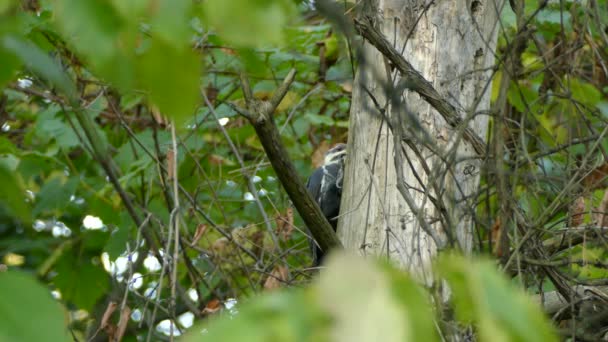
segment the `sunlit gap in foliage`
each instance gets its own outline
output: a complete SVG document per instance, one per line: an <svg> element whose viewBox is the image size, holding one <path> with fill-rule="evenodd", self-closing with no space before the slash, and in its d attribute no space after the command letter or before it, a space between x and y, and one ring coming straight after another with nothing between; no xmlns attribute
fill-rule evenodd
<svg viewBox="0 0 608 342"><path fill-rule="evenodd" d="M33 83L30 79L26 78L19 78L17 81L18 86L21 88L29 88Z"/></svg>
<svg viewBox="0 0 608 342"><path fill-rule="evenodd" d="M247 201L253 201L256 199L255 198L251 192L245 192L244 195L244 200ZM262 180L261 176L255 175L251 178L251 181L255 184L260 183ZM261 188L256 192L258 192L258 196L266 196L270 193L266 190L267 189ZM269 182L270 181L274 180L273 179L271 180L272 177L268 177ZM235 182L229 181L233 183ZM228 182L227 185L229 185Z"/></svg>
<svg viewBox="0 0 608 342"><path fill-rule="evenodd" d="M108 252L104 252L101 256L102 263L105 270L109 273L116 277L120 282L122 279L122 275L128 270L129 262L137 259L139 255L137 251L130 254L124 253L118 257L114 261L110 260ZM144 259L143 264L147 271L152 272L156 272L160 270L162 266L155 256L149 255Z"/></svg>
<svg viewBox="0 0 608 342"><path fill-rule="evenodd" d="M218 119L218 123L222 126L224 126L228 123L230 119L226 117L224 118L222 118Z"/></svg>
<svg viewBox="0 0 608 342"><path fill-rule="evenodd" d="M173 336L180 336L181 334L175 325L173 325L173 321L169 319L165 319L157 324L156 331L165 335L170 336L171 332L171 328L173 328ZM177 319L181 328L188 329L193 325L195 315L191 312L186 312L177 317ZM238 314L237 305L238 301L234 298L227 298L224 303L224 307L227 311L228 317L232 318ZM131 318L135 321L140 321L142 317L141 311L138 309L133 312ZM194 297L198 298L195 290L191 289L194 294L189 291L190 299L196 300ZM201 333L206 333L206 328Z"/></svg>
<svg viewBox="0 0 608 342"><path fill-rule="evenodd" d="M51 232L52 236L56 238L63 237L70 237L73 231L62 222L53 220L45 221L38 219L32 224L32 228L37 232Z"/></svg>
<svg viewBox="0 0 608 342"><path fill-rule="evenodd" d="M87 215L83 220L83 226L85 229L94 230L98 230L104 228L105 226L100 218L95 216Z"/></svg>
<svg viewBox="0 0 608 342"><path fill-rule="evenodd" d="M165 335L170 336L172 329L173 331L173 336L180 336L181 334L179 330L174 324L173 326L173 321L169 319L165 319L157 324L156 331ZM186 312L177 317L177 319L181 328L189 329L193 325L194 321L194 314L190 312Z"/></svg>

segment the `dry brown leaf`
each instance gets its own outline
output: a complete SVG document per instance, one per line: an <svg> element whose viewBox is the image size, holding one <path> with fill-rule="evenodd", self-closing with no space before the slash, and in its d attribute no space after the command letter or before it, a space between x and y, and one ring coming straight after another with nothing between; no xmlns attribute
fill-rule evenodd
<svg viewBox="0 0 608 342"><path fill-rule="evenodd" d="M290 207L286 209L285 215L281 215L280 213L276 215L277 231L277 235L284 241L289 240L294 230L294 224L293 209Z"/></svg>
<svg viewBox="0 0 608 342"><path fill-rule="evenodd" d="M213 165L233 165L233 164L230 160L219 155L214 154L210 154L208 158L209 163Z"/></svg>
<svg viewBox="0 0 608 342"><path fill-rule="evenodd" d="M600 188L605 185L606 181L608 178L608 163L605 163L591 171L587 176L582 179L582 183L584 187L587 191L594 190Z"/></svg>
<svg viewBox="0 0 608 342"><path fill-rule="evenodd" d="M121 310L120 316L119 323L118 323L116 332L114 336L114 341L118 342L121 341L128 325L129 320L131 315L131 311L130 307L126 306Z"/></svg>
<svg viewBox="0 0 608 342"><path fill-rule="evenodd" d="M202 223L197 226L192 242L191 241L190 246L194 246L197 245L200 240L207 230L208 226L209 225L203 224Z"/></svg>
<svg viewBox="0 0 608 342"><path fill-rule="evenodd" d="M584 217L585 211L585 199L582 195L575 200L571 206L570 211L570 226L573 227L579 226L583 224Z"/></svg>
<svg viewBox="0 0 608 342"><path fill-rule="evenodd" d="M172 149L168 149L167 152L166 156L167 168L167 178L169 181L174 179L174 171L176 159L176 154L174 150Z"/></svg>
<svg viewBox="0 0 608 342"><path fill-rule="evenodd" d="M103 315L101 320L99 329L105 329L107 326L112 315L116 309L117 307L117 303L112 301L113 302L109 302L107 307Z"/></svg>
<svg viewBox="0 0 608 342"><path fill-rule="evenodd" d="M211 104L215 105L215 101L217 98L218 93L219 95L219 90L210 83L209 83L207 87L205 89L205 94Z"/></svg>
<svg viewBox="0 0 608 342"><path fill-rule="evenodd" d="M493 244L492 248L493 252L496 256L501 257L502 252L501 243L502 226L500 217L498 217L495 221L491 228L491 235Z"/></svg>
<svg viewBox="0 0 608 342"><path fill-rule="evenodd" d="M267 278L264 284L264 288L270 290L274 289L281 288L288 278L288 271L287 267L283 266L276 266L271 273Z"/></svg>
<svg viewBox="0 0 608 342"><path fill-rule="evenodd" d="M207 303L205 307L202 311L202 314L212 314L218 311L222 308L222 303L217 299L212 299Z"/></svg>

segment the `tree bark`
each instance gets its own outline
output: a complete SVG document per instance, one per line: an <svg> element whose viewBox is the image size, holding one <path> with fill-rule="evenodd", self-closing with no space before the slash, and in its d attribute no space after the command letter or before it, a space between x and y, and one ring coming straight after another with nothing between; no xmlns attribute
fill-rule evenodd
<svg viewBox="0 0 608 342"><path fill-rule="evenodd" d="M346 247L364 254L382 255L417 275L425 282L431 281L432 277L427 266L439 248L454 246L468 253L472 247L472 216L475 207L474 196L478 187L482 159L480 146L486 146L477 137L486 138L490 102L490 84L495 56L498 16L502 5L498 0L478 1L457 0L436 2L415 0L368 1L357 19L369 23L384 34L385 38L434 89L438 95L427 96L418 89L411 74L405 73L400 66L367 41L363 42L362 55L356 74L350 116L348 149L338 234ZM459 116L459 120L451 120L438 104L451 105Z"/></svg>

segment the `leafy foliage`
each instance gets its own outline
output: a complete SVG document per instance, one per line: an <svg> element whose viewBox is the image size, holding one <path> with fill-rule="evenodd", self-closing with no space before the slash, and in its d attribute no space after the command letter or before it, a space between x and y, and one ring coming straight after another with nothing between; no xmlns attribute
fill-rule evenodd
<svg viewBox="0 0 608 342"><path fill-rule="evenodd" d="M189 328L177 318L189 312L202 321L233 298L244 302L261 291L287 285L298 287L311 281L307 236L267 161L253 128L226 103L243 104L238 74L248 72L256 99L266 99L292 67L298 76L275 116L285 145L303 179L333 143L345 141L353 75L352 46L306 3L285 0L133 1L70 0L0 1L0 268L0 291L5 295L0 306L0 340L66 340L65 325L78 340L106 339L124 327L126 339L165 339L164 323L174 322L177 333ZM496 194L495 174L484 175L476 222L478 251L506 259L503 265L530 292L550 291L561 285L545 275L557 271L566 285L605 283L607 251L596 228L605 226L603 213L606 209L606 121L608 114L604 7L570 1L557 4L525 0L525 13L503 12L493 98L497 101L501 76L512 75L508 84L504 135L490 137L507 146L504 158L510 194ZM220 338L330 340L337 336L364 339L383 331L387 340L436 340L435 322L443 318L429 309L438 301L397 270L339 257L312 287L251 299L234 318L208 325L209 335ZM462 324L474 324L482 340L553 340L555 336L537 309L495 274L494 265L457 259L444 259L438 268L453 289L455 311ZM133 310L132 320L120 320L120 312L107 311L112 302ZM506 217L519 219L500 223L501 203L511 203ZM514 70L504 64L503 55L516 51ZM514 50L511 42L522 34L527 39L521 51ZM516 24L525 18L537 31L519 30ZM501 247L496 242L503 231L513 238ZM546 260L534 253L544 247ZM195 328L187 339L198 339ZM22 272L36 274L37 282ZM60 299L48 297L51 289Z"/></svg>
<svg viewBox="0 0 608 342"><path fill-rule="evenodd" d="M35 341L39 340L70 341L65 324L66 313L45 288L39 284L29 275L16 271L0 273L0 289L5 295L0 306L0 312L3 318L0 324L0 341ZM36 328L32 329L32 321L36 323Z"/></svg>
<svg viewBox="0 0 608 342"><path fill-rule="evenodd" d="M337 254L332 256L327 268L309 289L302 290L277 292L260 297L239 306L239 315L227 315L192 330L183 340L187 342L210 340L286 341L368 341L372 340L393 341L439 341L432 310L430 296L417 283L389 265L366 262L358 257L346 254ZM440 261L438 276L445 276L454 293L454 307L464 322L474 322L480 333L480 341L557 341L553 329L538 307L527 301L526 295L513 288L489 262L472 262L454 255Z"/></svg>

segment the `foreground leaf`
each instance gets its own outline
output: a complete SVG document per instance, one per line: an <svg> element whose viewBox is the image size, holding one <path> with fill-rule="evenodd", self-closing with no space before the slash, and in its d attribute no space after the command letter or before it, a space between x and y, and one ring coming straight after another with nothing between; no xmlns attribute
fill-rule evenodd
<svg viewBox="0 0 608 342"><path fill-rule="evenodd" d="M449 255L441 258L438 264L438 270L448 281L453 294L454 306L459 319L468 323L471 322L478 327L480 341L558 341L555 332L539 307L532 302L525 294L512 287L510 283L497 271L495 266L490 261L472 261L460 256Z"/></svg>
<svg viewBox="0 0 608 342"><path fill-rule="evenodd" d="M65 315L59 303L54 300L48 290L39 284L30 276L17 271L0 272L0 291L3 295L0 303L0 341L70 341L67 333Z"/></svg>

